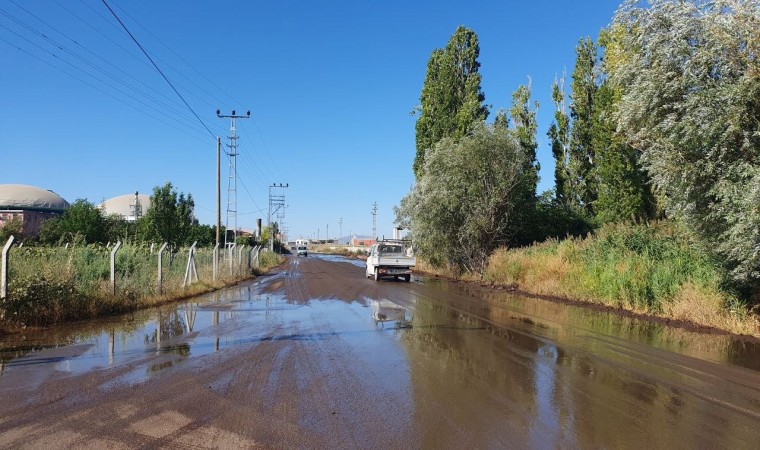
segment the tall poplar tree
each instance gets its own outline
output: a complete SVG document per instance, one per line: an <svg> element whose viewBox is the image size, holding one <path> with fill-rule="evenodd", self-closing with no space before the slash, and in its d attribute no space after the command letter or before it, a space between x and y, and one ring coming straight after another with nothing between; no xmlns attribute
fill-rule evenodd
<svg viewBox="0 0 760 450"><path fill-rule="evenodd" d="M536 137L537 128L536 115L539 106L538 102L534 101L532 109L530 104L531 90L530 85L520 85L516 91L512 94L512 104L509 111L514 127L514 134L525 156L525 165L524 174L526 182L526 195L535 200L536 192L538 181L538 174L540 167L536 157L537 142Z"/></svg>
<svg viewBox="0 0 760 450"><path fill-rule="evenodd" d="M552 87L552 99L555 107L554 120L549 129L547 135L550 140L553 156L555 160L555 199L559 203L570 207L574 189L570 184L572 182L569 171L569 131L570 121L565 108L564 76L560 79L555 81Z"/></svg>
<svg viewBox="0 0 760 450"><path fill-rule="evenodd" d="M597 199L593 209L601 222L644 221L654 217L656 212L656 202L650 187L648 175L641 165L639 152L626 142L624 133L617 129L616 111L622 95L622 88L613 86L607 78L608 62L607 47L615 47L612 51L612 64L616 64L615 60L619 57L616 40L621 30L607 28L600 33L599 46L603 50L599 65L601 72L601 83L596 91L594 98L592 125L592 143L596 156L595 166L597 186Z"/></svg>
<svg viewBox="0 0 760 450"><path fill-rule="evenodd" d="M597 188L596 177L594 173L595 155L593 144L593 118L594 100L597 87L594 71L597 59L597 47L590 38L586 37L580 40L576 48L576 63L572 74L570 114L572 121L569 146L570 150L569 173L574 180L573 184L577 187L577 191L572 193L573 197L572 201L583 208L589 213L593 213L593 205L597 197Z"/></svg>
<svg viewBox="0 0 760 450"><path fill-rule="evenodd" d="M459 26L444 49L437 49L433 51L427 65L426 75L420 98L419 115L416 125L416 155L413 168L418 179L424 167L425 154L438 142L447 137L457 140L470 133L476 125L484 121L488 115L488 110L484 103L485 97L481 89L481 76L479 72L479 42L475 32L463 26Z"/></svg>

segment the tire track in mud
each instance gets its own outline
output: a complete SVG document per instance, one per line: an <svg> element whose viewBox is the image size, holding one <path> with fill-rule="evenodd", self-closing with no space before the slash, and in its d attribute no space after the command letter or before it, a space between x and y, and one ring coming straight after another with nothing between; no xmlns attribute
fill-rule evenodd
<svg viewBox="0 0 760 450"><path fill-rule="evenodd" d="M748 447L757 441L758 417L720 404L727 399L754 408L758 399L757 372L679 357L619 338L562 328L558 319L529 316L531 321L520 321L506 303L487 303L476 290L388 280L366 280L363 269L353 263L292 257L278 272L259 280L254 293L272 293L273 320L244 320L244 313L212 329L217 336L235 335L235 343L213 353L180 359L164 354L144 354L124 365L96 369L82 375L55 373L39 386L15 388L0 384L0 448L158 448L339 448L636 447L690 447ZM387 300L415 311L413 329L384 330L372 324L367 300ZM240 296L231 295L214 307L232 311ZM129 373L151 372L155 366L162 369L130 383ZM282 308L281 301L302 306ZM724 390L713 388L723 382Z"/></svg>

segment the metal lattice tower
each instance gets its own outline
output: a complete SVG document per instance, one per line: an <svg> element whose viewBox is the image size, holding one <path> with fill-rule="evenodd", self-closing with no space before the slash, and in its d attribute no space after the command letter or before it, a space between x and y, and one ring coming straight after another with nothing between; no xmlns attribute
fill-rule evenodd
<svg viewBox="0 0 760 450"><path fill-rule="evenodd" d="M231 243L236 242L237 228L237 207L238 203L237 198L237 181L236 158L238 154L237 148L238 146L237 141L238 137L236 131L236 118L250 118L250 111L247 111L246 115L237 115L234 109L231 115L221 115L219 110L216 111L219 118L230 118L231 122L229 140L227 156L229 157L229 168L228 183L227 202L224 243L225 247L228 245L228 236L230 228L230 219L232 216L232 238Z"/></svg>
<svg viewBox="0 0 760 450"><path fill-rule="evenodd" d="M267 225L270 227L270 251L274 251L274 234L271 228L273 214L277 214L278 226L282 232L282 225L284 221L285 198L284 189L288 187L288 184L277 184L273 183L269 188L269 209ZM273 188L280 190L273 193Z"/></svg>
<svg viewBox="0 0 760 450"><path fill-rule="evenodd" d="M372 238L377 239L376 225L377 209L377 202L373 202L373 207L371 211L372 217Z"/></svg>

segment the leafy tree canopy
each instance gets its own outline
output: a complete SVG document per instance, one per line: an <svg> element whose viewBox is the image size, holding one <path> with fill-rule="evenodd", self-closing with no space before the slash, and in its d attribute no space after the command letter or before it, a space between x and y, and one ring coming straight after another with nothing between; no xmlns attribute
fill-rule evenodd
<svg viewBox="0 0 760 450"><path fill-rule="evenodd" d="M101 210L85 199L77 199L60 217L44 222L40 232L40 240L45 243L51 243L81 241L85 243L106 243L108 239L108 226L106 218L102 215Z"/></svg>
<svg viewBox="0 0 760 450"><path fill-rule="evenodd" d="M154 188L149 209L143 219L145 223L147 238L169 243L173 245L185 245L192 244L193 235L192 230L195 220L193 215L194 203L191 193L186 196L182 193L177 193L169 181L163 186Z"/></svg>
<svg viewBox="0 0 760 450"><path fill-rule="evenodd" d="M463 26L459 26L444 49L434 49L428 62L426 74L420 98L419 115L416 125L416 155L414 163L415 176L420 177L426 154L439 141L448 137L456 140L466 135L479 123L488 117L488 108L483 104L485 97L481 90L481 76L479 72L479 42L475 32Z"/></svg>
<svg viewBox="0 0 760 450"><path fill-rule="evenodd" d="M427 155L424 168L415 186L396 209L397 224L412 227L417 251L434 265L447 266L455 270L482 273L488 256L496 247L510 243L510 230L514 228L515 211L526 206L520 190L526 168L526 156L512 132L499 127L481 124L469 135L457 140L447 138L438 143Z"/></svg>
<svg viewBox="0 0 760 450"><path fill-rule="evenodd" d="M629 144L642 153L642 159L657 189L662 192L667 213L683 220L688 227L724 259L736 280L758 284L760 280L760 120L760 0L683 1L677 0L652 0L647 8L637 1L629 0L616 13L612 26L615 37L611 53L614 57L609 69L611 82L623 92L619 105L618 129L625 132Z"/></svg>

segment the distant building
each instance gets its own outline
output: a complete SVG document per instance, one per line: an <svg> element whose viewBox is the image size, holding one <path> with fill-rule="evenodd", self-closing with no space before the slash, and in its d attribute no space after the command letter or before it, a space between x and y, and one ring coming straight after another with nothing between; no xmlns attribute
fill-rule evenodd
<svg viewBox="0 0 760 450"><path fill-rule="evenodd" d="M114 214L121 216L125 220L131 222L135 221L146 214L150 206L150 196L137 193L129 194L114 197L101 203L98 207L106 216Z"/></svg>
<svg viewBox="0 0 760 450"><path fill-rule="evenodd" d="M15 219L20 220L22 225L22 233L26 236L38 236L43 223L48 220L59 216L70 206L69 202L54 192L33 186L16 184L0 184L0 227Z"/></svg>
<svg viewBox="0 0 760 450"><path fill-rule="evenodd" d="M376 242L376 238L370 236L352 235L350 245L357 246L373 246Z"/></svg>

